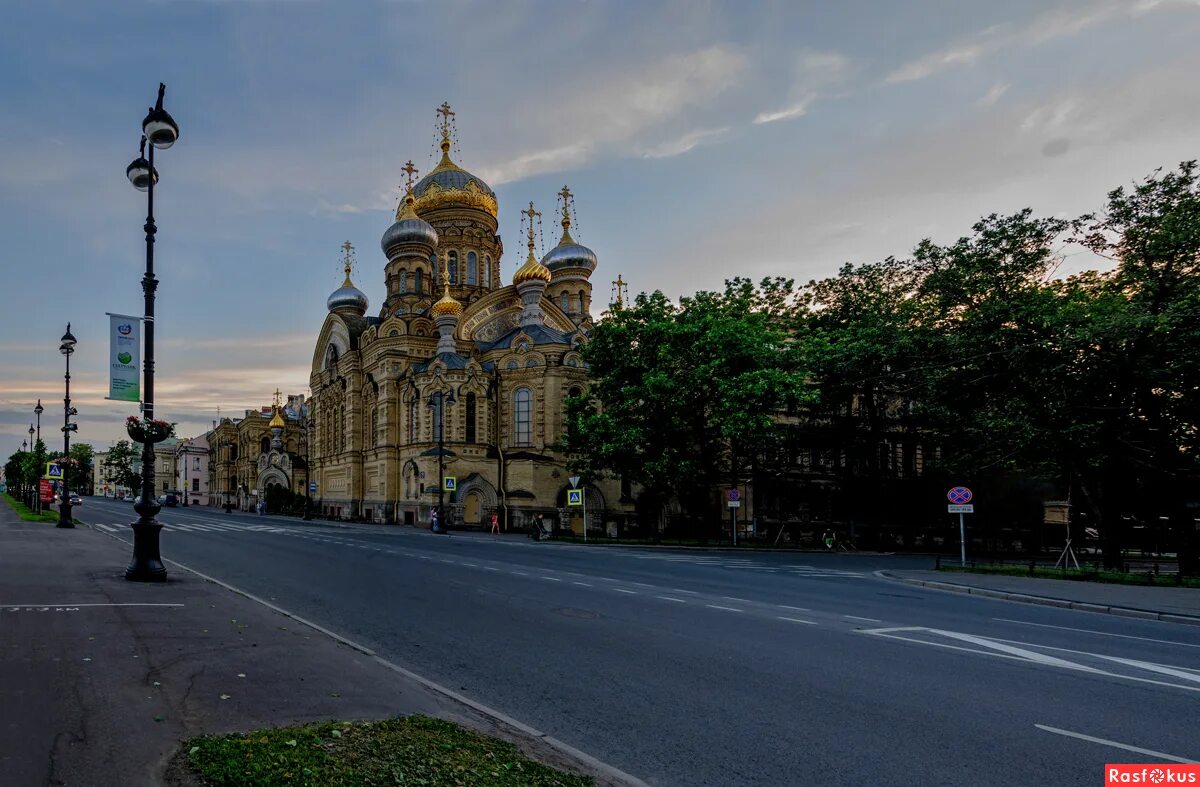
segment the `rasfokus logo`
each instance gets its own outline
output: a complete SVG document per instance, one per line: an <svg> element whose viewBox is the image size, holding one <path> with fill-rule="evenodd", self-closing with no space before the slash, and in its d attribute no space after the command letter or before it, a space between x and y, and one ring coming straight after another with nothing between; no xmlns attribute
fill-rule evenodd
<svg viewBox="0 0 1200 787"><path fill-rule="evenodd" d="M1200 784L1200 764L1105 764L1105 786L1114 785L1193 785Z"/></svg>
<svg viewBox="0 0 1200 787"><path fill-rule="evenodd" d="M128 323L124 323L117 326L118 333L124 336L128 336L132 331L132 325Z"/></svg>

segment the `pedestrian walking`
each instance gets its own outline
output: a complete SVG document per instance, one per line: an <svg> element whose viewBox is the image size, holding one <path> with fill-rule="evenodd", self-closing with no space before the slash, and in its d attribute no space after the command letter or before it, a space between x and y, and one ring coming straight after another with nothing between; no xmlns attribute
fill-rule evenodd
<svg viewBox="0 0 1200 787"><path fill-rule="evenodd" d="M266 506L264 499L257 502L257 511L260 516L265 514Z"/></svg>
<svg viewBox="0 0 1200 787"><path fill-rule="evenodd" d="M492 513L490 518L491 528L491 534L499 534L498 514Z"/></svg>
<svg viewBox="0 0 1200 787"><path fill-rule="evenodd" d="M434 509L431 513L431 531L435 533L439 531L439 525L438 510Z"/></svg>

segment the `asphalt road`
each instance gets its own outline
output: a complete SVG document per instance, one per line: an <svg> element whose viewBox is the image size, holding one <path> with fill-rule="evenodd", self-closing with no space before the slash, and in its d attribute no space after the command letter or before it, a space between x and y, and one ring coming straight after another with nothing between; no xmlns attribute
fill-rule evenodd
<svg viewBox="0 0 1200 787"><path fill-rule="evenodd" d="M163 511L162 555L263 598L379 652L382 656L485 703L655 785L919 784L924 785L1099 784L1105 762L1200 761L1200 628L969 597L894 584L871 573L880 568L928 568L929 558L835 554L736 553L575 546L473 534L439 536L409 528L346 527L193 508ZM128 538L132 506L88 498L78 516L108 532Z"/></svg>

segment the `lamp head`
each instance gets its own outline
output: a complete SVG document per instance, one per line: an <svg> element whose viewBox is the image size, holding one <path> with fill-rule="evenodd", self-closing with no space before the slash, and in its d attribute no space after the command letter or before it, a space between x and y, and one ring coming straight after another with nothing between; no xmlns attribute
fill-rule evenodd
<svg viewBox="0 0 1200 787"><path fill-rule="evenodd" d="M143 134L154 147L161 149L166 149L172 146L179 136L179 129L177 124L170 115L163 107L163 100L165 92L165 84L160 83L156 106L150 109L143 122Z"/></svg>
<svg viewBox="0 0 1200 787"><path fill-rule="evenodd" d="M34 409L35 413L40 416L41 413L45 411L39 399Z"/></svg>
<svg viewBox="0 0 1200 787"><path fill-rule="evenodd" d="M77 341L71 332L70 327L70 323L68 323L66 332L64 334L61 339L62 345L73 349L73 348Z"/></svg>
<svg viewBox="0 0 1200 787"><path fill-rule="evenodd" d="M145 150L146 137L142 136L139 155L127 168L126 174L132 185L139 191L148 191L153 176L153 182L158 183L158 175L156 170L152 169L144 154Z"/></svg>

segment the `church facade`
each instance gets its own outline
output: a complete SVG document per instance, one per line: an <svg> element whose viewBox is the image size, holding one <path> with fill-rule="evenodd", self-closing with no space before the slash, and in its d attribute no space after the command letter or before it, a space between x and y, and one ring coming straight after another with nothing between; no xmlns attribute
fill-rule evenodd
<svg viewBox="0 0 1200 787"><path fill-rule="evenodd" d="M381 241L386 298L372 314L365 295L351 282L352 245L344 243L346 280L327 300L328 312L314 348L310 378L313 433L310 458L315 504L324 515L416 525L428 524L442 497L447 525L484 526L494 513L504 528L522 527L537 513L559 527L584 528L583 506L568 506L568 458L553 448L563 435L566 401L583 393L588 377L580 351L591 327L591 279L597 255L571 238L572 195L566 187L559 193L562 240L541 259L534 254L534 204L522 212L528 221L525 260L507 286L501 282L502 239L498 233L499 202L489 185L451 160L452 111L441 105L441 163L414 184L412 162L406 165L409 187ZM610 531L633 516L632 500L618 481L600 481L585 488L588 528Z"/></svg>

